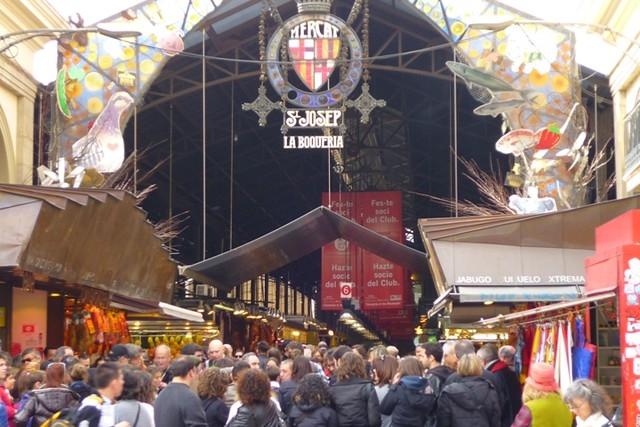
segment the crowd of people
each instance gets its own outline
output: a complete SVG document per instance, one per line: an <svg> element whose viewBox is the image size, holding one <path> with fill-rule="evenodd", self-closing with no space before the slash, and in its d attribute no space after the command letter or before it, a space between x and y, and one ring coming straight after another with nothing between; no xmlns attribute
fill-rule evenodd
<svg viewBox="0 0 640 427"><path fill-rule="evenodd" d="M310 346L291 341L281 350L261 340L253 352L236 351L219 340L212 340L206 348L192 343L182 348L180 355L172 355L169 347L160 345L154 349L151 359L140 347L130 344L113 346L106 358L77 355L68 347L49 349L43 355L37 349L27 349L14 361L5 353L0 353L0 427L47 427L70 426L95 427L313 427L317 426L338 427L527 427L597 427L612 426L612 403L603 388L591 380L577 380L562 395L554 378L554 367L544 364L533 364L523 387L513 367L515 348L487 344L478 349L468 340L421 344L412 355L400 357L396 347L375 346L369 349L361 345L329 348L324 342Z"/></svg>

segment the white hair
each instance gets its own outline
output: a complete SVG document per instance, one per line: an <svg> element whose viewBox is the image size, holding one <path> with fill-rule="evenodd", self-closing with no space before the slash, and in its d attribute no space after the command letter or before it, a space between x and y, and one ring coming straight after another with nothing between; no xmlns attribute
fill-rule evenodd
<svg viewBox="0 0 640 427"><path fill-rule="evenodd" d="M455 354L455 348L456 342L454 341L447 341L443 344L442 348L443 352L443 358L442 363L444 363L444 358L446 355Z"/></svg>

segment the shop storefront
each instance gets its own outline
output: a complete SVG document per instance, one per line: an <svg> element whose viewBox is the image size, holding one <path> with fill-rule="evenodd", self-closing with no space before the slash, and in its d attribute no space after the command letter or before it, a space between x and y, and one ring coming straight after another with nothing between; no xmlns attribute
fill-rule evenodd
<svg viewBox="0 0 640 427"><path fill-rule="evenodd" d="M28 347L54 347L67 344L82 352L104 352L114 343L131 341L126 316L130 313L155 313L201 321L202 315L166 304L171 298L177 268L142 211L137 207L135 197L123 191L109 190L75 190L40 187L0 185L0 301L0 336L2 347L16 354Z"/></svg>

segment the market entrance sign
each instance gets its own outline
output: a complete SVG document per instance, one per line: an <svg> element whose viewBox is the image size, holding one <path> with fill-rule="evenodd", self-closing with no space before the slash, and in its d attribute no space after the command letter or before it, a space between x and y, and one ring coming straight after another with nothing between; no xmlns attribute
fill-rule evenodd
<svg viewBox="0 0 640 427"><path fill-rule="evenodd" d="M250 110L258 113L260 126L265 126L267 115L275 109L283 112L283 123L281 129L283 136L283 148L288 149L318 148L323 149L340 149L344 147L343 135L345 131L344 116L347 108L355 108L362 114L361 121L367 124L371 110L387 104L383 101L374 99L369 93L367 65L363 60L368 54L368 43L363 44L351 24L359 12L351 13L349 23L330 13L332 0L298 0L298 14L281 23L266 43L264 15L261 19L259 38L261 57L265 62L261 68L259 95L253 102L243 104L243 110ZM267 79L280 99L276 101L269 100L264 83ZM364 79L362 94L355 100L348 99ZM368 34L368 13L364 13L363 25L367 27L363 34ZM354 3L354 10L359 11L360 7Z"/></svg>

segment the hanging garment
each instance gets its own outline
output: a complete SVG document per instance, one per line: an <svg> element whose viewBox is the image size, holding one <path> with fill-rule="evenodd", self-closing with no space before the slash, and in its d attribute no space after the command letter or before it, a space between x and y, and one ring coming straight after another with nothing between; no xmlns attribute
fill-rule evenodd
<svg viewBox="0 0 640 427"><path fill-rule="evenodd" d="M533 344L535 333L537 329L534 325L529 325L524 328L523 334L524 336L524 345L522 349L522 363L520 375L521 379L521 383L523 383L528 375L530 365L532 360Z"/></svg>
<svg viewBox="0 0 640 427"><path fill-rule="evenodd" d="M548 329L549 333L545 341L544 362L552 366L554 365L555 361L555 354L556 338L557 334L556 329L556 324L551 324Z"/></svg>
<svg viewBox="0 0 640 427"><path fill-rule="evenodd" d="M585 344L585 338L584 323L581 318L576 318L576 345L573 351L573 379L590 378L593 364L595 360L595 355L596 347L591 344Z"/></svg>
<svg viewBox="0 0 640 427"><path fill-rule="evenodd" d="M560 321L558 325L558 334L555 367L555 378L559 385L563 394L572 383L571 366L569 362L567 343L564 330L564 322Z"/></svg>
<svg viewBox="0 0 640 427"><path fill-rule="evenodd" d="M533 340L531 348L531 354L529 366L529 370L533 364L537 363L538 355L540 348L540 344L542 332L542 327L539 325L537 325L535 331Z"/></svg>
<svg viewBox="0 0 640 427"><path fill-rule="evenodd" d="M515 347L516 351L514 359L514 365L515 371L518 377L519 377L522 371L523 363L523 350L526 346L525 339L525 335L524 328L519 327L517 333L517 341Z"/></svg>
<svg viewBox="0 0 640 427"><path fill-rule="evenodd" d="M542 326L541 335L536 358L536 363L544 363L546 355L546 350L547 340L549 333L549 329L547 325Z"/></svg>

